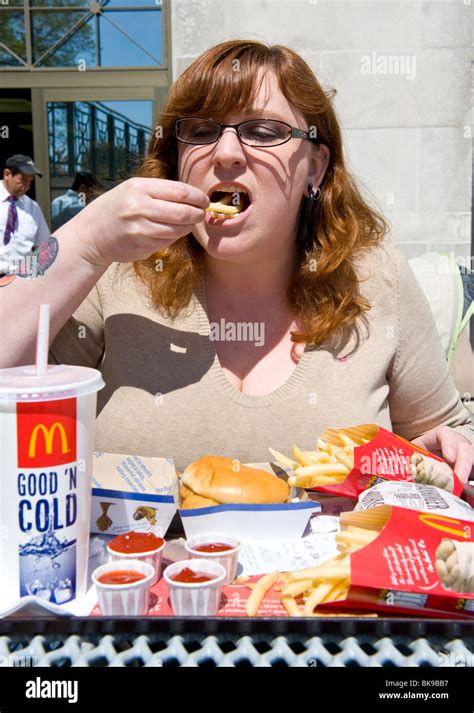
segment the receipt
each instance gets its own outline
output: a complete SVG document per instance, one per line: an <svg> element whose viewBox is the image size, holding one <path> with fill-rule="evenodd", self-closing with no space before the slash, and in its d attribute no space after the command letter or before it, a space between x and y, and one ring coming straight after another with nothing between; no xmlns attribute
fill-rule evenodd
<svg viewBox="0 0 474 713"><path fill-rule="evenodd" d="M277 541L273 540L269 541L263 540L242 542L239 554L239 575L245 575L249 576L277 571L292 571L317 565L339 554L335 538L337 533L333 531L325 534L312 534L300 539Z"/></svg>

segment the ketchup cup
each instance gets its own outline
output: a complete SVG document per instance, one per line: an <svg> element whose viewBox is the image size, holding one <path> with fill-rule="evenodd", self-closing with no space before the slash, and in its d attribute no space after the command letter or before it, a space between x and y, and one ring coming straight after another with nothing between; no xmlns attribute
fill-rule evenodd
<svg viewBox="0 0 474 713"><path fill-rule="evenodd" d="M122 560L128 560L133 559L148 563L154 568L155 573L150 586L152 586L158 581L161 571L162 555L166 542L161 538L159 538L162 542L158 548L152 550L139 552L130 552L128 553L114 549L112 545L115 539L119 538L115 538L107 544L107 550L111 558L111 562Z"/></svg>
<svg viewBox="0 0 474 713"><path fill-rule="evenodd" d="M149 607L149 593L152 580L155 575L154 567L148 563L135 559L125 559L107 563L95 569L91 576L96 587L100 609L104 616L142 616L147 614ZM101 577L119 571L131 571L142 576L139 580L125 584L105 583L99 581Z"/></svg>
<svg viewBox="0 0 474 713"><path fill-rule="evenodd" d="M178 616L212 616L217 613L220 602L222 585L226 576L226 570L221 564L207 559L190 559L173 563L166 568L163 575L168 585L173 613ZM174 581L173 578L187 568L197 573L201 573L213 579L198 583L191 583Z"/></svg>
<svg viewBox="0 0 474 713"><path fill-rule="evenodd" d="M204 558L222 564L226 570L226 577L222 585L229 585L235 578L237 568L240 545L240 541L235 536L221 532L209 532L195 535L186 540L185 547L191 558ZM222 544L227 545L228 549L224 551L206 552L200 551L195 548L204 547L218 544Z"/></svg>

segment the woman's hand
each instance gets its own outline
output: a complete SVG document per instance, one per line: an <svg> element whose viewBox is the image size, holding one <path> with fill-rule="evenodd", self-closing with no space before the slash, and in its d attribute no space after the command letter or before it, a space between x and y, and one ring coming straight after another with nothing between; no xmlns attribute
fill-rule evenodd
<svg viewBox="0 0 474 713"><path fill-rule="evenodd" d="M413 444L417 445L429 451L442 458L448 463L463 482L467 482L474 467L474 446L463 436L450 427L444 426L438 426L428 431L420 437L413 440Z"/></svg>
<svg viewBox="0 0 474 713"><path fill-rule="evenodd" d="M204 219L204 210L210 203L208 196L200 189L179 181L136 177L126 181L95 199L67 223L54 233L60 239L63 234L73 234L77 244L78 253L91 264L106 267L115 262L131 262L148 258L152 254L165 248L191 231L195 224Z"/></svg>

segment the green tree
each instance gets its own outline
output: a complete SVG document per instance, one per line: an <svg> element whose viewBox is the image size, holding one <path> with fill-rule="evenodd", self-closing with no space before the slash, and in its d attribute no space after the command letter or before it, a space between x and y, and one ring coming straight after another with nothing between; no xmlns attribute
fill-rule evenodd
<svg viewBox="0 0 474 713"><path fill-rule="evenodd" d="M46 56L39 66L60 67L76 66L82 60L91 65L95 65L95 36L93 24L93 16L85 7L83 11L79 10L79 6L85 4L80 0L62 0L62 4L73 5L78 5L78 11L68 12L61 11L47 12L40 10L31 12L31 31L33 55L33 62L37 62L55 43L63 39L81 19L86 21L68 37L52 54ZM26 61L25 35L25 21L23 11L0 9L0 42L10 49L17 55ZM0 47L0 64L7 66L18 66L19 62L9 53ZM37 6L50 4L47 2L36 2ZM61 3L55 2L56 7Z"/></svg>

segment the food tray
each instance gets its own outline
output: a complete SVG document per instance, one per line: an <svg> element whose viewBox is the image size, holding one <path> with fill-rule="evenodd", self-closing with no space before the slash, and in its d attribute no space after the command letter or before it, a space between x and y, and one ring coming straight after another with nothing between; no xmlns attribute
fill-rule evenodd
<svg viewBox="0 0 474 713"><path fill-rule="evenodd" d="M336 618L287 620L273 619L212 618L205 620L193 618L148 617L119 619L95 617L82 619L10 620L1 621L0 654L14 665L45 666L66 672L69 667L202 667L318 667L364 667L385 668L442 667L442 677L447 678L448 668L474 666L474 641L472 624L468 621L386 618L381 619Z"/></svg>
<svg viewBox="0 0 474 713"><path fill-rule="evenodd" d="M286 635L291 634L317 635L327 633L342 633L346 635L373 634L384 636L404 635L423 636L439 635L453 638L474 637L474 624L471 620L387 617L301 617L297 618L275 617L270 618L260 617L249 618L245 617L125 617L49 617L16 617L0 620L0 636L7 636L13 634L88 634L133 633L137 635L158 632L176 634L191 632L209 635L221 633Z"/></svg>

